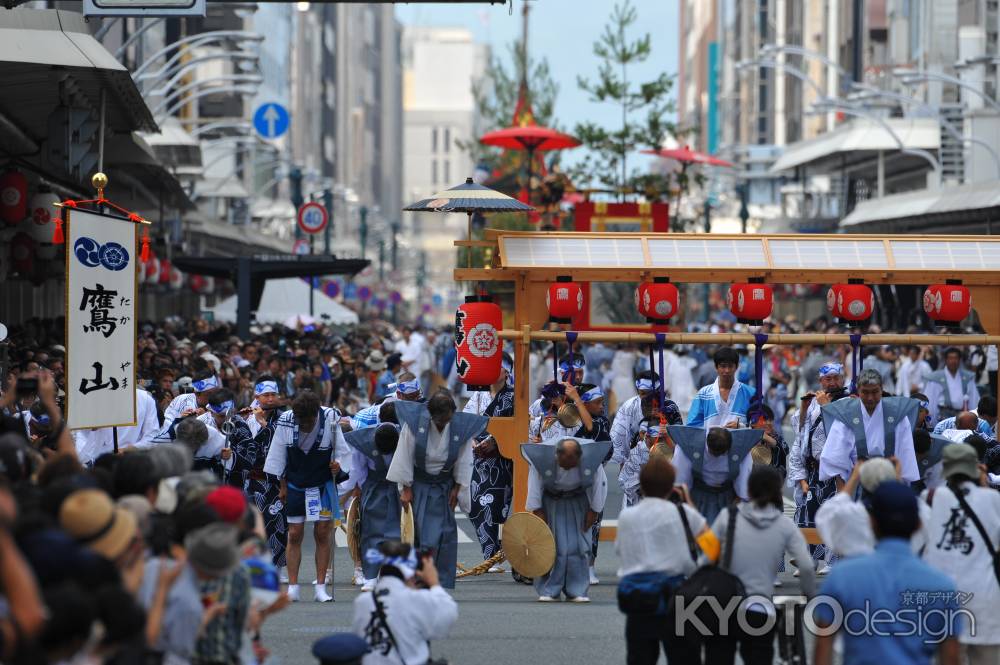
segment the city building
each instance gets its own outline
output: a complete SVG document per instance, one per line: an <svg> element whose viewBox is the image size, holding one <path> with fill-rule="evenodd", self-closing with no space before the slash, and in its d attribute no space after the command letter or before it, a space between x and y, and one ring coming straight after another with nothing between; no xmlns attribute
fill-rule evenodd
<svg viewBox="0 0 1000 665"><path fill-rule="evenodd" d="M403 91L404 137L402 154L404 165L403 191L406 202L416 201L463 182L472 175L475 166L469 153L461 147L461 142L475 142L481 133L471 85L484 76L489 58L488 46L475 42L472 33L464 28L436 27L405 27L403 34ZM403 213L405 251L423 256L425 283L417 285L426 292L411 294L426 303L429 293L437 294L454 304L459 295L455 289L452 275L456 254L453 239L465 236L467 219L465 214Z"/></svg>

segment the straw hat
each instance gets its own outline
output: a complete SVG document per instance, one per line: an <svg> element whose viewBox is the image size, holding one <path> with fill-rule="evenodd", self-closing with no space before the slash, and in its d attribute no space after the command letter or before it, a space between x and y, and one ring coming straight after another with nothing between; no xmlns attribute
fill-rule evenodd
<svg viewBox="0 0 1000 665"><path fill-rule="evenodd" d="M510 516L504 524L502 532L502 548L512 567L521 575L534 578L549 573L555 561L556 549L554 537L546 522L535 515L527 512L519 512Z"/></svg>
<svg viewBox="0 0 1000 665"><path fill-rule="evenodd" d="M80 544L111 560L116 559L123 554L136 536L138 530L137 521L133 513L124 508L116 508L107 494L102 491L94 489L84 489L73 492L65 499L59 509L59 522L62 529Z"/></svg>
<svg viewBox="0 0 1000 665"><path fill-rule="evenodd" d="M413 545L415 542L415 530L412 506L409 505L402 508L400 520L400 538L401 542Z"/></svg>
<svg viewBox="0 0 1000 665"><path fill-rule="evenodd" d="M356 565L361 565L362 561L360 545L361 535L360 502L359 498L350 497L346 513L346 525L347 542L350 554Z"/></svg>

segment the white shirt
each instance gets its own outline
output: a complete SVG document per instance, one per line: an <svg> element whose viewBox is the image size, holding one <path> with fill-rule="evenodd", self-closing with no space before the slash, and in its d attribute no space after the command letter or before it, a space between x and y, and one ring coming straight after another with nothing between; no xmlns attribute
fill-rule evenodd
<svg viewBox="0 0 1000 665"><path fill-rule="evenodd" d="M965 391L963 385L961 373L957 373L953 374L946 369L944 373L945 377L951 404L958 405L964 404L964 408L968 408L970 405L966 403Z"/></svg>
<svg viewBox="0 0 1000 665"><path fill-rule="evenodd" d="M295 428L279 423L276 427L263 469L265 473L281 477L285 475L287 460L287 447L291 445ZM334 409L327 422L320 445L324 447L333 446L332 459L340 463L342 471L350 473L351 467L351 450L345 439L339 423L339 413ZM287 418L292 418L291 413L287 412ZM300 433L300 440L306 434ZM323 418L322 412L318 418ZM345 485L351 481L345 481Z"/></svg>
<svg viewBox="0 0 1000 665"><path fill-rule="evenodd" d="M164 428L169 427L172 422L179 417L184 411L198 409L196 393L184 393L175 397L167 407L164 412Z"/></svg>
<svg viewBox="0 0 1000 665"><path fill-rule="evenodd" d="M875 540L868 512L862 503L855 501L845 492L837 492L834 496L822 503L815 515L815 523L823 542L832 548L836 555L847 557L869 554L874 550ZM924 501L917 501L921 525L911 538L911 550L918 555L928 542L927 521L930 515L930 509Z"/></svg>
<svg viewBox="0 0 1000 665"><path fill-rule="evenodd" d="M715 487L723 485L728 477L728 455L717 456L710 454L706 443L703 449L702 481L706 484ZM675 486L682 484L691 487L693 483L693 469L681 446L676 446L672 460L676 473ZM752 457L748 452L741 462L739 473L733 483L734 490L737 496L744 501L749 500L747 485L748 479L753 467L753 461Z"/></svg>
<svg viewBox="0 0 1000 665"><path fill-rule="evenodd" d="M215 421L213 413L210 411L196 417L207 426L208 437L205 442L194 454L194 458L199 459L210 459L219 457L226 444L226 437L218 428ZM232 467L232 457L226 466Z"/></svg>
<svg viewBox="0 0 1000 665"><path fill-rule="evenodd" d="M136 388L136 425L117 428L119 450L135 446L142 449L152 447L154 438L160 429L155 399L145 390ZM100 455L114 452L114 428L106 427L102 428L75 431L73 435L79 459L84 464L92 464Z"/></svg>
<svg viewBox="0 0 1000 665"><path fill-rule="evenodd" d="M687 539L677 505L665 499L645 497L638 504L624 509L618 517L617 534L614 547L620 559L619 577L640 572L662 572L671 576L688 575L696 569L696 563L690 556ZM697 536L707 525L702 515L689 505L682 504L693 536Z"/></svg>
<svg viewBox="0 0 1000 665"><path fill-rule="evenodd" d="M897 395L909 397L911 392L914 388L919 392L923 392L925 387L925 381L924 377L932 371L931 367L927 361L922 359L915 362L907 358L903 362L898 372Z"/></svg>
<svg viewBox="0 0 1000 665"><path fill-rule="evenodd" d="M386 615L386 620L398 648L391 648L386 656L374 650L363 657L362 665L425 665L430 657L428 641L445 638L458 617L458 605L442 587L438 586L425 590L412 589L396 577L385 577L378 580L374 591L388 590L388 594L378 597ZM352 631L363 639L375 609L373 594L367 592L355 597Z"/></svg>
<svg viewBox="0 0 1000 665"><path fill-rule="evenodd" d="M949 487L941 486L935 490L928 520L929 542L924 554L926 562L951 577L959 591L971 593L971 597L963 607L975 616L975 637L969 634L969 621L963 621L964 629L959 642L970 644L1000 644L1000 614L996 611L1000 604L1000 591L989 553L975 524L965 514ZM961 486L966 490L965 499L982 523L995 549L1000 543L1000 493L992 489L979 487L967 482Z"/></svg>
<svg viewBox="0 0 1000 665"><path fill-rule="evenodd" d="M410 486L413 482L413 473L416 462L416 453L415 438L408 426L402 425L397 447L386 478L403 486ZM450 434L450 423L440 433L432 422L429 427L424 470L429 474L434 475L442 471L448 458ZM472 446L473 441L470 439L462 444L452 471L455 483L466 489L471 485L473 461Z"/></svg>
<svg viewBox="0 0 1000 665"><path fill-rule="evenodd" d="M614 418L610 432L613 448L612 460L622 465L629 457L631 440L638 431L643 419L640 396L635 395L624 402L619 408Z"/></svg>
<svg viewBox="0 0 1000 665"><path fill-rule="evenodd" d="M820 480L827 480L838 475L845 480L849 477L857 461L857 454L854 434L842 421L836 421L828 432L821 457L819 474ZM896 425L895 436L895 456L900 460L902 481L913 482L921 478L915 455L912 436L912 427L907 416ZM863 404L860 409L869 456L880 456L885 452L883 407L880 401L874 412L870 416Z"/></svg>
<svg viewBox="0 0 1000 665"><path fill-rule="evenodd" d="M595 512L600 513L604 508L607 496L607 478L602 465L598 466L594 473L593 481L586 491L590 509ZM526 505L526 510L530 512L543 507L544 483L538 471L529 462L529 470ZM559 491L571 491L580 487L582 483L582 476L579 466L568 470L556 465L555 489Z"/></svg>
<svg viewBox="0 0 1000 665"><path fill-rule="evenodd" d="M787 481L789 486L795 487L800 480L807 480L807 473L805 465L806 455L810 448L809 433L817 419L821 417L821 405L814 398L807 407L805 423L800 422L800 409L795 409L791 416L791 427L796 434L787 457ZM811 447L812 456L814 460L819 460L826 441L825 427L821 422L813 432Z"/></svg>

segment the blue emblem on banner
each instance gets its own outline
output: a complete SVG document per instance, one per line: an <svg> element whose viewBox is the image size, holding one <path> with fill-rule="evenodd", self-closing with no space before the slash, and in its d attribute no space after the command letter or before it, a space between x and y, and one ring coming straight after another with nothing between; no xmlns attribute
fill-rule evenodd
<svg viewBox="0 0 1000 665"><path fill-rule="evenodd" d="M95 267L100 264L100 245L92 239L87 237L81 237L76 242L74 246L74 252L79 262L88 267Z"/></svg>
<svg viewBox="0 0 1000 665"><path fill-rule="evenodd" d="M100 250L100 261L103 266L109 270L114 271L119 271L124 269L129 263L129 254L119 243L110 242L103 245Z"/></svg>

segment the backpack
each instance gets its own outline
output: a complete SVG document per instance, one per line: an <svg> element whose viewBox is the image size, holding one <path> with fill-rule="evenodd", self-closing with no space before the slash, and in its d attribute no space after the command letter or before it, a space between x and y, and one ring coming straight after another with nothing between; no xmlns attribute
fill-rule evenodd
<svg viewBox="0 0 1000 665"><path fill-rule="evenodd" d="M727 607L733 598L743 598L746 594L743 582L727 569L731 566L735 529L738 513L735 503L729 509L725 543L721 563L703 565L678 587L673 595L671 610L676 611L676 605L679 601L688 607L700 603L693 614L707 629L710 635L720 635L723 631L718 616L706 601L697 599L704 597L714 597L722 607Z"/></svg>

